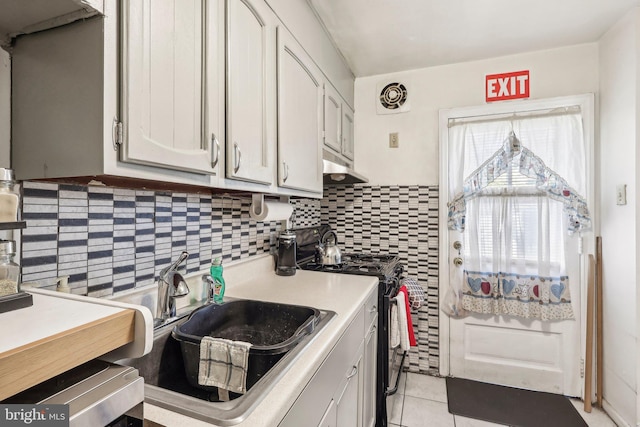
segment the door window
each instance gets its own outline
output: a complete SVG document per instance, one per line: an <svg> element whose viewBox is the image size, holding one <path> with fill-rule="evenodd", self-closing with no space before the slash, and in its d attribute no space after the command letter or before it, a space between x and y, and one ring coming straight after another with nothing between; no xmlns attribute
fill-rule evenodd
<svg viewBox="0 0 640 427"><path fill-rule="evenodd" d="M586 188L584 144L582 132L582 121L579 109L565 109L558 114L554 112L502 120L485 120L455 124L449 130L449 142L461 161L450 173L451 195L449 209L449 227L462 231L464 268L459 286L463 309L474 312L512 315L543 320L573 318L566 263L566 237L568 233L584 230L590 226L590 217L583 194Z"/></svg>

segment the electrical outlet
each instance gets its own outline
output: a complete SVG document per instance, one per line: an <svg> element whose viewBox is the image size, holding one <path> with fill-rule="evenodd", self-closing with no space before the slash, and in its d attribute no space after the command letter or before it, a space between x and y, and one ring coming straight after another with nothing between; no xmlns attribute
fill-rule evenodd
<svg viewBox="0 0 640 427"><path fill-rule="evenodd" d="M399 132L389 133L389 147L392 148L398 148L399 146Z"/></svg>
<svg viewBox="0 0 640 427"><path fill-rule="evenodd" d="M270 246L274 246L276 244L277 240L277 233L275 232L271 232L270 235Z"/></svg>

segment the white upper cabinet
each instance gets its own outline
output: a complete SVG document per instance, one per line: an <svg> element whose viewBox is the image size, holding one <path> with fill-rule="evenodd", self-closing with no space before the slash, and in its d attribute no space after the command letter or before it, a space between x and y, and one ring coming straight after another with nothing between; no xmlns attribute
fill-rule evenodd
<svg viewBox="0 0 640 427"><path fill-rule="evenodd" d="M352 109L344 100L335 89L331 83L327 82L324 85L324 146L339 155L350 161L354 161L354 114Z"/></svg>
<svg viewBox="0 0 640 427"><path fill-rule="evenodd" d="M288 31L283 26L277 28L278 60L278 165L279 186L313 192L322 193L322 157L321 147L322 123L322 91L321 74L311 59Z"/></svg>
<svg viewBox="0 0 640 427"><path fill-rule="evenodd" d="M338 153L341 153L341 119L342 113L341 104L342 104L340 96L330 83L324 83L324 145L334 150Z"/></svg>
<svg viewBox="0 0 640 427"><path fill-rule="evenodd" d="M263 0L227 0L227 101L226 176L230 178L272 185L274 176L275 142L275 89L276 83L275 46L275 27L276 17Z"/></svg>
<svg viewBox="0 0 640 427"><path fill-rule="evenodd" d="M352 109L347 105L343 102L342 111L342 141L341 152L343 156L351 160L354 160L354 113Z"/></svg>
<svg viewBox="0 0 640 427"><path fill-rule="evenodd" d="M123 68L122 116L124 135L121 156L123 161L207 174L216 174L219 161L219 150L213 135L205 135L204 118L205 93L204 64L205 29L203 24L205 15L205 2L201 0L130 0L123 3Z"/></svg>
<svg viewBox="0 0 640 427"><path fill-rule="evenodd" d="M171 183L317 198L322 197L322 137L331 151L345 160L353 131L353 114L346 103L353 99L353 78L306 2L282 0L82 0L93 7L86 14L76 15L78 0L69 0L75 7L67 13L48 4L47 10L52 19L32 32L19 23L26 33L11 40L11 163L19 179L74 178L79 182L95 179L121 185L120 178ZM20 0L8 0L12 7L41 16L41 10ZM12 20L0 18L0 25Z"/></svg>

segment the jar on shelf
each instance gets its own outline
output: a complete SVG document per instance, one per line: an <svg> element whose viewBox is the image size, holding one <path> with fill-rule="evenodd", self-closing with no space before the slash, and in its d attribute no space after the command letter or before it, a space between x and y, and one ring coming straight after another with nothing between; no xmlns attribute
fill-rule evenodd
<svg viewBox="0 0 640 427"><path fill-rule="evenodd" d="M19 221L20 196L15 179L14 171L12 169L0 168L0 222L14 222Z"/></svg>
<svg viewBox="0 0 640 427"><path fill-rule="evenodd" d="M14 262L14 257L16 253L16 243L12 240L0 240L0 296L12 295L19 292L20 265Z"/></svg>

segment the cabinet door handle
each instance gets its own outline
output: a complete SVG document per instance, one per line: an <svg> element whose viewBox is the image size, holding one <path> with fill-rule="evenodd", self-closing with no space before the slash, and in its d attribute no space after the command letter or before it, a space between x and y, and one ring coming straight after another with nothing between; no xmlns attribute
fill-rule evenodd
<svg viewBox="0 0 640 427"><path fill-rule="evenodd" d="M373 313L377 312L377 306L375 305L373 305L371 309L368 311L371 313Z"/></svg>
<svg viewBox="0 0 640 427"><path fill-rule="evenodd" d="M212 133L211 138L212 143L211 146L212 153L211 151L212 160L211 167L214 168L216 167L219 161L220 155L220 145L215 134L213 133Z"/></svg>
<svg viewBox="0 0 640 427"><path fill-rule="evenodd" d="M377 326L376 325L372 325L372 327L369 333L369 335L373 335L376 331L377 330Z"/></svg>
<svg viewBox="0 0 640 427"><path fill-rule="evenodd" d="M289 174L288 166L286 162L283 162L283 166L284 172L283 182L286 182L288 178Z"/></svg>
<svg viewBox="0 0 640 427"><path fill-rule="evenodd" d="M355 364L350 374L347 377L347 379L349 379L356 375L358 372L358 368Z"/></svg>
<svg viewBox="0 0 640 427"><path fill-rule="evenodd" d="M234 173L237 173L240 167L241 163L241 150L240 150L237 142L234 143L234 148L235 160L236 160L234 169Z"/></svg>

